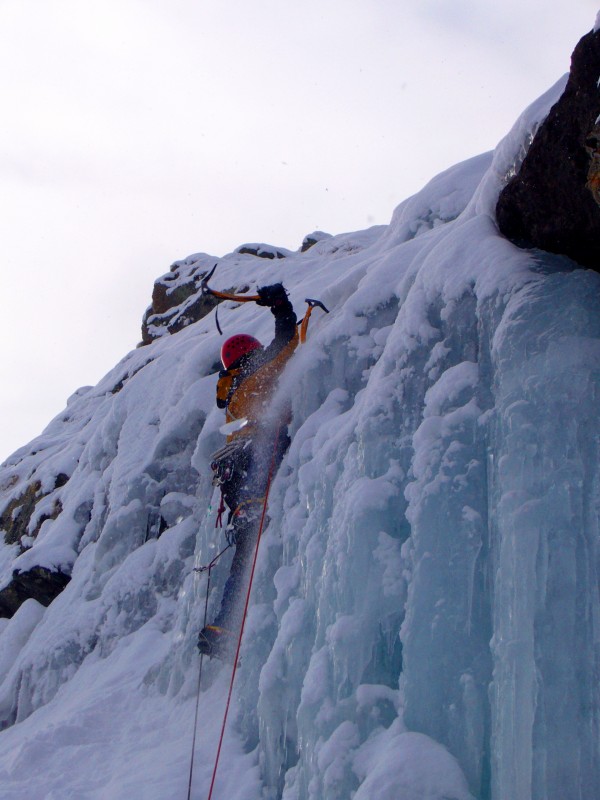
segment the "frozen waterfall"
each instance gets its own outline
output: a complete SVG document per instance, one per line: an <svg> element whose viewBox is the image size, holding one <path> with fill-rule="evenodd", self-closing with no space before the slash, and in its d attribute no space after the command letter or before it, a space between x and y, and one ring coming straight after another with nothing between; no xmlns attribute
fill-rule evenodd
<svg viewBox="0 0 600 800"><path fill-rule="evenodd" d="M451 168L398 208L389 226L321 239L309 250L273 260L236 252L220 259L216 275L223 286L284 282L297 309L308 296L321 298L332 313L313 317L308 342L289 364L278 393L292 405L291 444L273 484L215 796L239 800L585 800L600 796L599 508L600 276L559 257L518 249L499 235L493 217L495 198L560 90L561 84L528 109L495 151ZM223 545L209 473L210 454L222 444L222 413L213 406L219 338L211 315L128 355L96 386L79 390L41 436L9 458L0 471L1 506L17 519L32 491L37 499L25 537L0 547L0 589L19 571L39 566L72 574L70 583L47 608L28 598L11 619L0 619L0 778L4 800L157 800L185 798L199 658L194 645L202 622L207 575L194 569L207 564ZM204 664L192 796L206 797L227 690L229 668L215 661ZM270 316L253 304L223 304L219 320L227 333L244 330L267 342L272 334ZM216 259L199 253L174 265L174 285L210 268ZM228 570L228 552L213 570L208 608L216 608Z"/></svg>

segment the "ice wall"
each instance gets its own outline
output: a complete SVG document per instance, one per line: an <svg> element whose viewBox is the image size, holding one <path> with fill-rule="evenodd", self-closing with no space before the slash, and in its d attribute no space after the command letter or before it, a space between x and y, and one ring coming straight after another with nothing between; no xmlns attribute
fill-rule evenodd
<svg viewBox="0 0 600 800"><path fill-rule="evenodd" d="M298 311L307 295L321 297L332 313L314 317L308 342L289 365L276 399L292 402L292 444L273 483L219 779L218 796L291 800L577 800L594 797L600 785L599 759L598 404L600 369L600 277L558 257L520 251L498 235L492 214L496 198L561 87L557 87L526 112L496 151L448 170L397 209L389 226L323 239L306 252L271 261L236 252L219 260L217 275L222 286L284 281ZM208 575L194 570L208 563L224 542L214 527L216 502L209 480L209 454L223 442L214 397L219 339L210 316L127 356L98 386L80 391L40 438L8 460L0 477L4 504L37 479L62 513L45 521L22 553L15 545L0 547L1 581L36 564L72 571L72 582L46 610L31 600L0 626L1 777L7 800L27 797L156 798L185 796L198 666L195 639L202 622ZM207 795L230 672L213 661L205 666L200 698L194 796ZM267 341L273 329L269 314L251 303L219 310L224 332L247 331ZM200 253L178 263L172 283L189 282L216 259ZM212 571L209 614L218 606L230 553ZM34 760L39 779L25 767Z"/></svg>
<svg viewBox="0 0 600 800"><path fill-rule="evenodd" d="M494 592L494 676L495 790L498 797L590 797L600 788L598 741L599 684L598 679L598 459L598 363L600 343L597 278L593 272L580 272L576 275L550 274L509 303L493 347L496 366L496 417L492 434L494 465L492 486L495 587Z"/></svg>

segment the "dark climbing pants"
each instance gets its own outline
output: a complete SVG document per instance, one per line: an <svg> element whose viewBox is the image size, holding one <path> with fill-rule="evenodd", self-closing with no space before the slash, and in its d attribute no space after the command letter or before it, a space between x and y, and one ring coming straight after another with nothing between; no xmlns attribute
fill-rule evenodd
<svg viewBox="0 0 600 800"><path fill-rule="evenodd" d="M235 550L230 569L230 573L225 585L220 610L213 624L228 629L237 629L241 620L242 609L240 602L242 591L246 584L247 572L254 554L271 467L275 474L289 445L290 440L286 430L282 429L276 442L274 433L271 437L265 435L247 445L238 456L230 471L230 476L222 485L223 497L230 510Z"/></svg>

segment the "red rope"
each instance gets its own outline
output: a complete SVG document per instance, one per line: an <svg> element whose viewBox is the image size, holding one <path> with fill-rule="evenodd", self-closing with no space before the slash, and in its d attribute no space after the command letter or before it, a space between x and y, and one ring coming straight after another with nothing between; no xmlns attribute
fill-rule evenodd
<svg viewBox="0 0 600 800"><path fill-rule="evenodd" d="M217 518L215 524L215 528L223 528L223 520L222 522L223 515L226 510L226 506L222 489L221 491L220 504L218 509Z"/></svg>
<svg viewBox="0 0 600 800"><path fill-rule="evenodd" d="M264 500L253 560L243 613L229 688L226 706L224 714L211 782L207 800L211 800L215 783L229 710L231 701L241 645L246 619L257 560L259 546L264 524L269 493L274 470L276 452L279 444L280 427L278 428L269 471Z"/></svg>

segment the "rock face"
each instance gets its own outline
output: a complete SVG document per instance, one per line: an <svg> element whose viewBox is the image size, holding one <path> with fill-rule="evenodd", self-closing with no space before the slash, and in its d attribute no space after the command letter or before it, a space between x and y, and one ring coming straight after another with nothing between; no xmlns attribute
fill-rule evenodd
<svg viewBox="0 0 600 800"><path fill-rule="evenodd" d="M157 279L153 287L152 302L145 312L142 323L142 338L141 345L147 345L167 334L174 334L205 317L222 301L215 297L201 292L201 281L221 259L199 253L173 263L169 272ZM266 260L282 260L294 254L285 248L262 243L247 243L237 247L232 255L239 256L240 276L244 275L244 267L248 262L248 258ZM304 238L300 252L304 252L323 238L331 238L330 234L318 230ZM250 291L250 286L244 279L239 285L219 288L234 294L242 294Z"/></svg>
<svg viewBox="0 0 600 800"><path fill-rule="evenodd" d="M259 243L254 244L245 244L237 248L235 252L242 254L251 255L256 257L270 259L282 259L290 255L290 251L283 248L279 248Z"/></svg>
<svg viewBox="0 0 600 800"><path fill-rule="evenodd" d="M33 598L44 606L48 606L60 593L70 580L70 576L60 571L54 572L44 567L38 566L24 572L14 571L12 580L9 585L0 591L0 618L11 618L26 599Z"/></svg>
<svg viewBox="0 0 600 800"><path fill-rule="evenodd" d="M537 132L519 171L509 182L500 195L496 210L497 220L501 232L519 246L532 247L566 255L582 265L600 271L600 126L598 120L600 113L600 31L592 31L581 39L573 53L569 78L565 91Z"/></svg>
<svg viewBox="0 0 600 800"><path fill-rule="evenodd" d="M0 533L4 534L4 539L7 544L19 544L22 550L29 546L30 540L36 538L44 521L57 518L63 508L59 499L54 499L45 511L37 514L35 524L31 526L32 517L36 513L38 502L45 497L40 481L33 481L25 490L22 495L18 496L10 501L0 514ZM62 474L56 477L55 489L59 488L67 483L68 477Z"/></svg>
<svg viewBox="0 0 600 800"><path fill-rule="evenodd" d="M195 254L183 260L174 262L169 273L162 276L155 282L152 295L152 302L145 312L142 323L142 345L147 345L166 334L174 334L205 317L222 301L209 294L201 293L201 282L219 259L202 254ZM245 244L236 249L235 253L241 256L249 256L272 260L286 258L291 252L268 245L254 244ZM238 294L248 292L250 287L244 283L238 286L222 287L226 291Z"/></svg>
<svg viewBox="0 0 600 800"><path fill-rule="evenodd" d="M308 250L320 241L328 238L332 238L331 234L321 231L315 231L312 233L306 235L302 243L301 248L301 252L305 252Z"/></svg>
<svg viewBox="0 0 600 800"><path fill-rule="evenodd" d="M63 509L62 502L57 491L68 483L69 477L62 472L55 476L51 490L45 492L40 480L33 480L25 489L10 500L0 513L0 535L8 545L16 545L22 554L32 546L46 521L57 519ZM12 617L24 601L32 597L46 607L62 591L70 579L69 575L60 571L37 566L27 570L14 569L10 583L0 590L0 617Z"/></svg>
<svg viewBox="0 0 600 800"><path fill-rule="evenodd" d="M214 297L199 293L199 282L208 272L202 259L191 258L174 264L170 272L160 278L155 282L152 295L152 303L146 311L142 324L142 344L149 344L166 332L173 334L179 331L208 314L219 303Z"/></svg>

